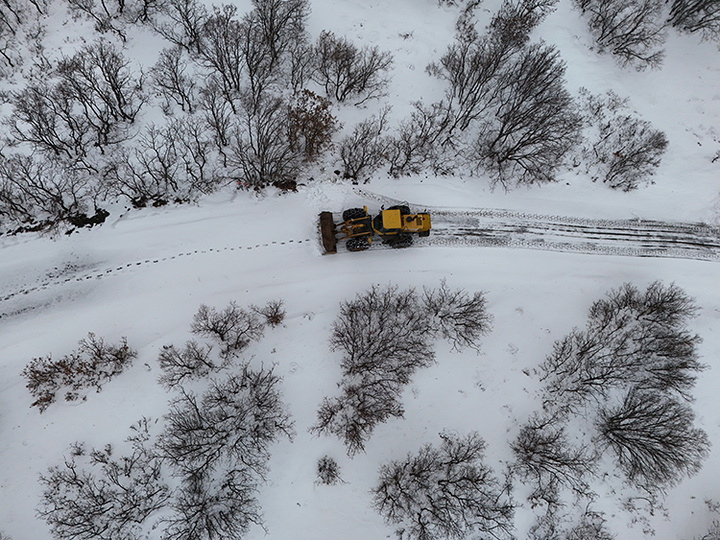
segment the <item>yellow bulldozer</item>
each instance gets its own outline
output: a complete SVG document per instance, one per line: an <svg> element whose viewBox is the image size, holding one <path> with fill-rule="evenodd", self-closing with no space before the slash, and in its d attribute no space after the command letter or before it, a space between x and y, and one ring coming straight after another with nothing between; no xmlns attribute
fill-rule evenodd
<svg viewBox="0 0 720 540"><path fill-rule="evenodd" d="M373 218L367 211L367 207L346 209L342 214L342 222L335 224L332 212L320 212L320 228L323 245L326 254L336 253L338 241L346 240L346 249L351 252L362 251L369 248L375 235L379 236L384 244L394 248L402 248L412 246L414 233L421 237L429 236L431 226L429 213L412 213L407 205L396 205L382 211Z"/></svg>

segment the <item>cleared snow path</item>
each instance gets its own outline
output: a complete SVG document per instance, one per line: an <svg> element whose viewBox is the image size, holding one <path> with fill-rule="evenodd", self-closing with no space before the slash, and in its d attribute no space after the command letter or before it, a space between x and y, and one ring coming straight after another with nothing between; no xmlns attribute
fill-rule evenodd
<svg viewBox="0 0 720 540"><path fill-rule="evenodd" d="M462 210L410 204L416 211L427 210L432 216L432 236L417 241L416 246L486 246L537 249L556 251L588 253L642 257L658 257L718 261L720 257L720 228L700 223L677 223L635 219L629 220L595 220L582 218L536 214L493 209L478 209ZM405 202L357 189L362 196L390 205Z"/></svg>

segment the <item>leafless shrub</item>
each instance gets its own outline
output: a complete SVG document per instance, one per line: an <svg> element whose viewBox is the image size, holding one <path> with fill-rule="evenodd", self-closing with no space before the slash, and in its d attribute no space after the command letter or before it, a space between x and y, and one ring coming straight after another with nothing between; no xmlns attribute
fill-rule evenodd
<svg viewBox="0 0 720 540"><path fill-rule="evenodd" d="M377 98L382 96L388 83L387 72L393 60L389 52L382 52L376 47L365 47L360 49L345 38L339 38L331 32L323 31L317 41L315 48L315 53L317 57L317 68L314 74L314 80L325 88L327 94L342 102L352 98L358 100L356 104L360 104L370 99Z"/></svg>
<svg viewBox="0 0 720 540"><path fill-rule="evenodd" d="M628 486L640 492L627 498L626 507L631 512L654 511L660 496L668 487L697 472L709 449L707 434L693 427L694 414L689 404L697 373L705 367L698 361L697 348L700 338L686 330L687 321L697 310L693 301L678 287L654 282L644 292L629 284L610 292L605 299L594 302L585 331L576 330L555 344L554 350L539 369L544 384L544 409L549 418L559 420L558 429L571 414L594 422L593 444L603 452L611 448L618 468L628 479Z"/></svg>
<svg viewBox="0 0 720 540"><path fill-rule="evenodd" d="M285 318L286 312L283 308L283 300L274 300L269 302L264 306L260 307L256 306L252 306L251 309L256 313L260 315L264 318L266 324L272 327L280 326Z"/></svg>
<svg viewBox="0 0 720 540"><path fill-rule="evenodd" d="M520 433L510 446L517 460L513 466L513 471L521 477L524 483L532 485L534 489L528 498L532 503L543 501L549 506L556 506L560 504L557 491L561 487L568 488L579 497L591 497L591 492L587 480L594 474L598 456L587 446L572 446L568 440L562 419L550 416L544 417L536 415L520 428Z"/></svg>
<svg viewBox="0 0 720 540"><path fill-rule="evenodd" d="M586 509L583 513L578 522L569 530L562 535L562 540L613 540L617 537L610 533L607 528L605 519L601 513Z"/></svg>
<svg viewBox="0 0 720 540"><path fill-rule="evenodd" d="M356 125L351 135L344 137L339 144L340 155L343 165L343 177L358 181L366 178L386 162L386 138L382 136L387 126L387 116L390 110L385 108L378 114Z"/></svg>
<svg viewBox="0 0 720 540"><path fill-rule="evenodd" d="M494 41L502 43L504 47L520 47L528 43L530 34L555 7L559 0L505 0L498 11L493 17L489 26L490 34Z"/></svg>
<svg viewBox="0 0 720 540"><path fill-rule="evenodd" d="M151 515L165 505L169 498L168 487L162 483L160 460L145 444L148 439L146 418L132 427L138 433L127 440L133 444L131 455L114 458L113 449L109 444L100 450L94 449L88 452L82 443L75 443L71 448L71 456L65 459L63 465L49 467L47 474L39 478L44 490L38 513L48 524L55 538L78 540L137 540L150 530L147 522Z"/></svg>
<svg viewBox="0 0 720 540"><path fill-rule="evenodd" d="M238 306L235 302L231 302L224 310L220 311L202 304L195 315L190 329L194 334L209 338L219 343L222 347L221 354L224 358L239 354L251 343L258 340L263 336L265 325L254 310L246 310Z"/></svg>
<svg viewBox="0 0 720 540"><path fill-rule="evenodd" d="M78 399L78 391L93 387L99 392L103 384L113 378L127 368L137 356L137 352L129 348L124 337L118 345L108 345L101 338L97 338L92 332L87 337L79 341L78 349L56 361L51 356L35 358L23 369L22 375L27 381L26 385L35 400L30 406L37 406L41 413L56 400L57 395L62 389L66 390L65 399L71 401Z"/></svg>
<svg viewBox="0 0 720 540"><path fill-rule="evenodd" d="M386 288L373 287L353 301L341 304L341 313L332 328L331 349L343 351L342 368L341 397L324 400L318 413L318 422L310 429L315 432L335 434L344 441L351 456L363 450L365 442L376 426L389 418L402 416L403 412L399 399L403 387L417 368L429 365L435 359L430 344L429 320L418 304L418 299L414 290L398 291L397 287L390 286Z"/></svg>
<svg viewBox="0 0 720 540"><path fill-rule="evenodd" d="M431 365L436 357L430 341L438 335L446 336L459 348L465 346L476 347L481 330L485 330L488 317L484 310L484 299L476 294L472 298L463 291L450 291L444 283L439 291L426 290L423 299L412 289L401 291L395 286L380 287L374 286L351 301L342 303L339 316L333 325L330 348L343 352L341 363L343 374L340 397L324 399L319 409L316 424L311 428L311 432L334 434L344 441L350 456L364 450L365 443L377 425L393 417L401 417L404 413L400 399L403 389L417 369ZM451 313L453 309L462 311L453 319Z"/></svg>
<svg viewBox="0 0 720 540"><path fill-rule="evenodd" d="M281 379L270 369L253 370L245 365L239 373L232 373L222 381L212 381L210 387L200 398L183 390L180 396L171 402L171 411L165 416L166 426L158 441L158 448L161 454L184 479L211 478L216 471L225 471L224 467L229 464L231 469L242 470L248 482L251 478L253 485L265 478L270 445L283 435L291 437L293 433L291 419L282 401L279 387Z"/></svg>
<svg viewBox="0 0 720 540"><path fill-rule="evenodd" d="M599 47L600 52L609 52L615 56L624 67L629 65L641 70L647 67L659 68L665 55L661 48L666 38L665 25L665 3L661 0L574 0L575 5L579 7L588 19L588 25Z"/></svg>
<svg viewBox="0 0 720 540"><path fill-rule="evenodd" d="M366 442L374 431L377 425L387 421L391 418L401 418L404 413L400 399L404 387L393 378L393 373L388 374L378 371L369 371L360 377L346 378L340 383L341 396L332 398L324 398L318 410L316 423L309 429L312 433L336 435L345 444L349 457L364 451Z"/></svg>
<svg viewBox="0 0 720 540"><path fill-rule="evenodd" d="M401 292L395 285L382 288L374 286L363 294L358 294L354 301L341 303L339 318L333 324L330 342L332 350L339 350L343 352L342 368L349 377L378 370L393 375L398 383L406 384L415 368L430 365L434 360L434 354L430 348L429 337L430 324L427 316L419 306L417 294L412 288Z"/></svg>
<svg viewBox="0 0 720 540"><path fill-rule="evenodd" d="M653 128L650 123L639 118L628 111L628 99L622 99L611 91L604 96L594 96L584 89L581 94L583 111L586 127L586 143L582 146L578 160L585 163L586 170L591 173L593 180L600 180L614 189L629 191L636 189L643 183L649 183L668 146L668 141L664 133Z"/></svg>
<svg viewBox="0 0 720 540"><path fill-rule="evenodd" d="M434 289L423 288L422 306L427 312L431 318L431 327L433 333L449 341L455 350L468 347L478 350L481 337L487 334L491 330L492 316L487 313L485 294L481 292L476 292L471 295L462 289L451 290L444 279L439 287Z"/></svg>
<svg viewBox="0 0 720 540"><path fill-rule="evenodd" d="M381 467L378 484L372 490L374 507L387 523L398 527L398 538L435 540L464 538L474 535L496 538L512 538L513 505L509 497L508 486L504 486L494 477L491 469L483 463L484 442L475 432L463 438L441 433L442 443L438 449L429 444L421 448L416 455L409 454L404 461L394 461Z"/></svg>
<svg viewBox="0 0 720 540"><path fill-rule="evenodd" d="M695 314L697 308L691 298L675 285L666 286L656 281L643 292L629 284L608 294L608 298L592 305L586 331L576 330L555 344L553 352L541 366L541 378L546 384L546 401L576 410L585 400L592 399L601 402L612 394L613 390L618 388L626 390L631 387L678 397L688 400L698 372L705 368L698 360L697 346L701 339L686 330L687 320Z"/></svg>
<svg viewBox="0 0 720 540"><path fill-rule="evenodd" d="M720 521L713 521L712 525L705 535L704 534L699 540L720 540Z"/></svg>
<svg viewBox="0 0 720 540"><path fill-rule="evenodd" d="M242 538L253 524L262 526L262 518L260 506L256 498L257 481L248 476L248 471L241 466L229 467L212 475L192 476L185 479L175 494L172 504L173 514L162 521L165 526L162 538L166 540L212 540L220 538Z"/></svg>
<svg viewBox="0 0 720 540"><path fill-rule="evenodd" d="M685 32L698 33L705 39L711 39L716 40L720 39L720 4L715 0L673 0L668 21L672 26Z"/></svg>
<svg viewBox="0 0 720 540"><path fill-rule="evenodd" d="M326 99L305 88L296 98L289 108L289 143L293 150L301 153L306 161L313 161L330 146L333 133L339 128L337 118L333 116L330 110L331 103Z"/></svg>
<svg viewBox="0 0 720 540"><path fill-rule="evenodd" d="M342 482L342 480L339 474L339 466L336 460L328 456L324 456L318 460L317 467L317 471L318 482L327 485L333 485Z"/></svg>
<svg viewBox="0 0 720 540"><path fill-rule="evenodd" d="M180 350L176 349L173 345L163 346L158 358L158 362L163 372L158 381L165 387L169 389L182 384L185 380L202 378L217 370L221 367L211 358L211 347L202 345L192 340L187 342L184 348Z"/></svg>
<svg viewBox="0 0 720 540"><path fill-rule="evenodd" d="M161 8L164 0L66 0L72 13L76 16L83 16L94 22L95 30L100 33L113 32L124 41L128 40L125 28L128 23L149 23L151 19Z"/></svg>
<svg viewBox="0 0 720 540"><path fill-rule="evenodd" d="M694 475L700 470L702 462L708 455L710 446L706 432L693 427L694 413L688 405L680 403L671 398L660 396L656 393L633 388L626 395L620 406L601 409L598 424L601 446L612 448L620 468L630 480L640 485L657 488L672 486L685 477Z"/></svg>

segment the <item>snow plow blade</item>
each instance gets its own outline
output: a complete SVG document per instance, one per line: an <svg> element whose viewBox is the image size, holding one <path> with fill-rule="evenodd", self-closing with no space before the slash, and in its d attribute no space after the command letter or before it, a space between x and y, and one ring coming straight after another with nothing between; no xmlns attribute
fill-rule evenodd
<svg viewBox="0 0 720 540"><path fill-rule="evenodd" d="M320 213L320 227L323 246L326 254L332 254L337 253L337 240L335 236L335 225L333 221L333 216L331 212L324 211Z"/></svg>

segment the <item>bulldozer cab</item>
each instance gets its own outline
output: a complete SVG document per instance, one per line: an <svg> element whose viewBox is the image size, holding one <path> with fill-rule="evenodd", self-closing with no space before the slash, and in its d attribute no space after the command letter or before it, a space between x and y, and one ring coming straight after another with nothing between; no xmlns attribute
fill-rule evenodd
<svg viewBox="0 0 720 540"><path fill-rule="evenodd" d="M402 225L402 218L400 210L384 210L376 216L373 222L373 227L378 234L390 234L400 232Z"/></svg>
<svg viewBox="0 0 720 540"><path fill-rule="evenodd" d="M410 233L421 233L429 232L431 227L430 222L430 215L426 213L420 214L403 214L400 209L389 209L383 211L374 218L373 223L373 228L378 234L382 235L395 234L403 232Z"/></svg>

